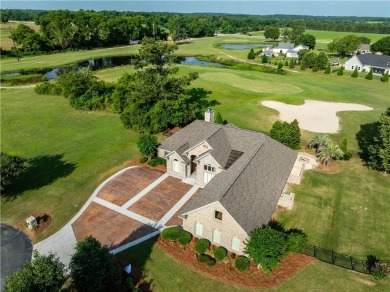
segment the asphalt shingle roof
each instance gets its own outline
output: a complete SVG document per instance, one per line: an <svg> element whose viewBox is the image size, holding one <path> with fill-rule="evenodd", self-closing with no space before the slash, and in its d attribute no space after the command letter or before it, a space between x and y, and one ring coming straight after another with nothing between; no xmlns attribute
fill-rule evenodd
<svg viewBox="0 0 390 292"><path fill-rule="evenodd" d="M214 148L210 153L224 168L232 151L239 151L243 153L225 171L216 175L183 211L184 214L214 202L219 201L247 233L269 222L279 197L282 192L297 156L296 152L265 135L261 133L242 129L229 125L222 126L197 120L163 142L159 148L172 151L183 144L183 139L188 139L190 147L206 140Z"/></svg>
<svg viewBox="0 0 390 292"><path fill-rule="evenodd" d="M361 55L356 55L356 56L363 66L365 65L369 65L374 67L389 68L390 68L390 56L385 55L367 54L359 54Z"/></svg>

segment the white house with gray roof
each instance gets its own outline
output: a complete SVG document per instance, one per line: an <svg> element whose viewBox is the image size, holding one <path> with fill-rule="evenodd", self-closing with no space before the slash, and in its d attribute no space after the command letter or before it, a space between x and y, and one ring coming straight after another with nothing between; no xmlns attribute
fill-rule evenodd
<svg viewBox="0 0 390 292"><path fill-rule="evenodd" d="M355 70L357 68L359 72L369 72L372 67L373 73L379 75L385 74L386 70L390 70L390 56L385 55L367 54L362 54L351 57L345 64L345 70Z"/></svg>
<svg viewBox="0 0 390 292"><path fill-rule="evenodd" d="M158 155L167 159L167 173L186 179L192 178L194 183L201 186L202 190L185 208L180 216L183 220L183 228L200 238L206 238L216 245L220 245L239 254L243 252L243 243L249 232L269 222L298 155L292 150L262 133L241 129L232 125L221 125L213 123L213 111L207 110L206 117L207 121L196 120L177 133L162 142L158 150Z"/></svg>

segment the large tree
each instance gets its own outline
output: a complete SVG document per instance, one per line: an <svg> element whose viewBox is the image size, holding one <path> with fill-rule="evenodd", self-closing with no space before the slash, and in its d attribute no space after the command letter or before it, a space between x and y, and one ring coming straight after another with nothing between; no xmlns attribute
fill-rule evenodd
<svg viewBox="0 0 390 292"><path fill-rule="evenodd" d="M315 36L314 36L310 34L303 34L296 39L295 38L294 45L299 45L299 44L310 47L308 48L310 49L314 49L316 44L316 40Z"/></svg>
<svg viewBox="0 0 390 292"><path fill-rule="evenodd" d="M6 291L10 292L29 291L59 291L65 280L65 270L64 266L54 254L50 253L47 255L41 255L35 250L32 261L27 261L21 270L10 274L6 280Z"/></svg>
<svg viewBox="0 0 390 292"><path fill-rule="evenodd" d="M274 42L278 37L279 39L280 32L278 27L270 27L268 28L264 31L264 34L265 38L269 39L273 39Z"/></svg>
<svg viewBox="0 0 390 292"><path fill-rule="evenodd" d="M146 134L144 135L142 135L138 138L137 145L138 148L141 153L142 154L146 156L151 158L155 158L158 144L157 137L152 135Z"/></svg>
<svg viewBox="0 0 390 292"><path fill-rule="evenodd" d="M292 42L296 42L294 41L301 36L305 31L306 29L306 25L304 21L302 20L294 20L291 24L290 26L292 29L290 37Z"/></svg>
<svg viewBox="0 0 390 292"><path fill-rule="evenodd" d="M343 55L349 54L354 51L356 51L361 43L360 38L354 35L348 35L339 39L335 39L327 45L328 49L333 52L338 52L339 54L345 56Z"/></svg>
<svg viewBox="0 0 390 292"><path fill-rule="evenodd" d="M390 35L379 40L373 44L371 46L371 50L374 52L381 52L386 55L390 55Z"/></svg>
<svg viewBox="0 0 390 292"><path fill-rule="evenodd" d="M289 147L295 149L299 147L300 143L300 137L301 135L299 125L297 120L295 119L292 123L276 121L273 125L270 134L271 138L272 138Z"/></svg>
<svg viewBox="0 0 390 292"><path fill-rule="evenodd" d="M115 283L119 281L121 277L120 271L117 268L113 263L112 256L107 248L101 246L100 242L92 237L90 236L77 244L69 266L72 277L78 292L89 291L93 292L98 291L110 291Z"/></svg>
<svg viewBox="0 0 390 292"><path fill-rule="evenodd" d="M29 163L28 165L28 160L18 156L15 156L2 152L0 153L1 167L1 190L3 191L8 185L12 184L17 177L27 170Z"/></svg>
<svg viewBox="0 0 390 292"><path fill-rule="evenodd" d="M45 48L46 44L44 40L40 35L40 34L36 32L25 24L20 24L11 32L10 37L16 44L22 46L22 48L26 51L39 51Z"/></svg>
<svg viewBox="0 0 390 292"><path fill-rule="evenodd" d="M136 73L124 75L118 82L117 87L113 94L113 102L116 108L121 114L121 118L127 128L131 128L139 132L157 132L165 129L170 126L177 126L194 120L199 113L204 109L199 96L192 96L187 88L198 76L196 72L183 76L177 75L178 69L174 64L178 63L181 60L171 54L177 50L177 46L166 42L157 42L152 39L144 39L136 66L138 70Z"/></svg>
<svg viewBox="0 0 390 292"><path fill-rule="evenodd" d="M374 136L370 146L368 146L367 150L361 149L368 152L368 160L367 165L375 169L383 171L389 174L390 170L390 107L383 113L382 113L379 120L378 131L377 133L373 133Z"/></svg>

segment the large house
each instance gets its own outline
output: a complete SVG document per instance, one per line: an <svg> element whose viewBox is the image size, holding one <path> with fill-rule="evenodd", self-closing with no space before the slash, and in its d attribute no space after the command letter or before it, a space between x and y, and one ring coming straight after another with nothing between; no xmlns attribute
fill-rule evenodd
<svg viewBox="0 0 390 292"><path fill-rule="evenodd" d="M298 52L305 49L307 50L310 48L307 46L299 45L291 49L289 49L286 53L286 57L289 58L293 58L298 59L299 57Z"/></svg>
<svg viewBox="0 0 390 292"><path fill-rule="evenodd" d="M197 120L192 123L162 142L158 150L158 155L167 159L167 170L170 174L193 182L203 188L199 194L186 206L180 216L183 220L183 229L188 231L200 238L206 238L214 244L222 246L239 254L243 253L243 242L247 237L249 232L269 222L292 169L297 156L296 152L265 135L258 132L241 129L232 125L221 125L213 123L214 111L208 110L205 115L205 121Z"/></svg>
<svg viewBox="0 0 390 292"><path fill-rule="evenodd" d="M301 45L295 46L292 44L285 43L281 43L276 47L272 48L268 48L262 53L269 57L273 56L277 56L282 53L286 55L286 57L291 58L298 58L298 52L303 49L310 49L308 48L310 47Z"/></svg>
<svg viewBox="0 0 390 292"><path fill-rule="evenodd" d="M385 55L367 54L361 54L351 57L345 64L345 69L350 70L355 70L356 67L359 72L369 72L372 67L374 74L384 74L386 70L390 70L390 56Z"/></svg>

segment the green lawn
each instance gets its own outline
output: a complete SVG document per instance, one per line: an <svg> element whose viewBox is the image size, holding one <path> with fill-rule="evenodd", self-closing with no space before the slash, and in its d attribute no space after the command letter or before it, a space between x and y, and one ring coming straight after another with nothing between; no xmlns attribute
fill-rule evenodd
<svg viewBox="0 0 390 292"><path fill-rule="evenodd" d="M142 267L147 279L151 284L153 291L223 291L256 291L229 285L223 282L205 275L195 272L190 268L182 264L171 258L157 246L150 241L147 241L137 246L129 249L119 254L115 255L115 257L136 265ZM321 262L317 262L304 268L287 281L278 287L271 289L262 289L257 291L365 291L369 289L372 291L387 291L390 287L390 281L387 279L381 283L377 283L369 275L365 275L353 272Z"/></svg>
<svg viewBox="0 0 390 292"><path fill-rule="evenodd" d="M137 154L135 143L137 135L125 129L117 115L103 112L85 112L74 110L65 98L54 96L42 96L34 94L33 89L22 89L18 90L1 90L1 148L4 152L34 159L36 165L33 170L20 180L17 187L12 189L13 196L1 197L1 222L13 225L23 220L33 213L39 211L44 211L51 215L53 219L48 229L41 235L36 238L38 241L58 230L69 221L72 217L81 207L99 184L122 165L126 161L134 158Z"/></svg>

